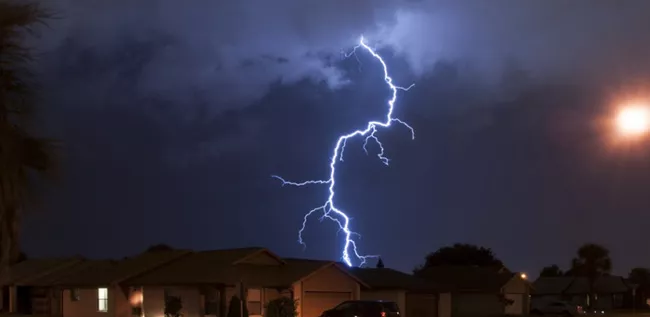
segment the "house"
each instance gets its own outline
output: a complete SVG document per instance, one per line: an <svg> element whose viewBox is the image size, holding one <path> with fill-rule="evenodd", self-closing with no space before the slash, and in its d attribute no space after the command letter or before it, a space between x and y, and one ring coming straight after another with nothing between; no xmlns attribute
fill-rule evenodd
<svg viewBox="0 0 650 317"><path fill-rule="evenodd" d="M325 310L332 308L345 300L359 299L361 287L368 286L337 262L299 259L283 259L263 248L245 248L239 249L204 251L160 251L144 253L135 257L119 261L107 260L84 260L65 269L28 279L21 285L36 289L46 289L49 294L49 315L68 317L81 317L104 316L127 317L135 316L158 317L163 316L165 299L169 296L180 296L183 305L182 314L186 317L213 316L222 317L227 315L229 301L233 295L245 294L248 311L251 316L263 315L266 303L280 296L289 296L297 300L299 317L318 317Z"/></svg>
<svg viewBox="0 0 650 317"><path fill-rule="evenodd" d="M529 315L529 301L531 285L517 273L502 269L468 266L442 266L424 269L418 276L430 282L434 283L443 290L439 300L439 317L448 317L477 316L512 315L516 316ZM444 313L442 307L449 307Z"/></svg>
<svg viewBox="0 0 650 317"><path fill-rule="evenodd" d="M173 294L181 297L184 303L183 312L184 316L200 316L209 315L224 316L228 310L228 301L232 296L240 293L240 285L244 286L247 297L247 308L251 316L263 315L265 304L283 295L292 297L298 301L298 317L318 317L324 311L333 307L346 300L358 299L360 295L360 287L365 284L336 262L298 259L283 259L263 248L256 248L234 255L240 251L226 250L196 252L159 269L127 281L128 286L140 288L143 296L142 308L145 316L157 316L162 313L164 293Z"/></svg>
<svg viewBox="0 0 650 317"><path fill-rule="evenodd" d="M589 279L585 277L576 277L566 276L564 277L539 277L533 284L535 289L533 296L533 301L561 300L568 301L572 303L586 307L591 306L589 302ZM609 310L623 307L624 303L624 295L630 291L630 287L625 281L625 279L619 276L608 276L599 276L594 282L594 298L593 309Z"/></svg>
<svg viewBox="0 0 650 317"><path fill-rule="evenodd" d="M367 286L361 288L361 300L380 300L393 301L397 303L402 317L439 317L439 309L443 310L441 316L445 316L444 311L445 307L439 307L438 302L440 289L433 284L409 274L387 268L351 268L351 272L364 282Z"/></svg>
<svg viewBox="0 0 650 317"><path fill-rule="evenodd" d="M31 289L23 286L29 279L37 278L57 271L78 263L83 260L80 256L71 258L65 258L43 259L35 260L33 259L24 261L15 266L11 269L11 273L2 290L0 298L2 299L2 312L20 312L31 313L32 308L31 297ZM36 297L37 301L36 305L34 305L36 309L49 309L49 307L41 307L39 299L48 294L40 294L44 296Z"/></svg>
<svg viewBox="0 0 650 317"><path fill-rule="evenodd" d="M173 251L143 253L131 258L127 258L119 261L111 260L79 260L64 267L25 277L14 284L16 288L25 290L23 296L17 296L15 302L32 302L29 309L27 304L10 311L27 314L38 314L54 316L132 316L132 310L128 303L131 299L130 290L124 287L123 282L127 279L157 268L189 253L189 251L175 250ZM19 271L31 262L43 265L51 260L45 259L36 259L22 262L13 267L11 271Z"/></svg>

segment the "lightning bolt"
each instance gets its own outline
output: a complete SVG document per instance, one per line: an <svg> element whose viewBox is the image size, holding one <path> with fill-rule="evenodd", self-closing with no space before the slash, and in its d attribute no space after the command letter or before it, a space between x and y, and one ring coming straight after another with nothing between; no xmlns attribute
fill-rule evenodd
<svg viewBox="0 0 650 317"><path fill-rule="evenodd" d="M346 58L356 54L358 49L363 49L369 53L382 64L384 75L384 80L392 92L392 98L388 100L388 110L384 121L369 121L365 129L356 130L339 137L333 150L330 160L330 171L329 178L325 180L309 180L301 182L288 181L278 175L272 175L272 177L281 181L283 185L299 186L314 185L328 185L329 195L324 204L313 209L305 214L301 228L298 233L299 243L305 246L302 235L306 227L308 218L313 214L320 211L323 213L319 220L327 218L338 224L339 228L345 235L345 242L342 252L342 260L349 266L353 266L351 256L355 257L360 262L359 266L363 266L368 258L379 257L375 255L360 255L354 237L360 238L359 234L350 230L350 217L335 204L335 188L336 182L335 178L337 162L343 162L343 156L346 144L349 139L356 137L365 137L363 148L368 155L367 146L368 142L373 141L380 147L377 156L385 165L389 165L389 160L384 154L384 148L376 134L379 128L389 128L394 123L401 124L410 130L412 139L416 138L413 128L402 120L393 117L394 106L397 99L398 90L408 91L414 84L406 88L394 85L393 80L389 75L388 68L382 57L373 49L366 44L363 35L357 44L349 54L345 54Z"/></svg>

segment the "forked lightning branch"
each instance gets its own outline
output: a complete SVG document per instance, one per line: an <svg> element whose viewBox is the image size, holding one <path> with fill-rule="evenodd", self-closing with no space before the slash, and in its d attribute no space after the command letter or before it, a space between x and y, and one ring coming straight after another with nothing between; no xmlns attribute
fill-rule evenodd
<svg viewBox="0 0 650 317"><path fill-rule="evenodd" d="M392 92L391 98L387 102L387 110L385 121L369 121L364 129L360 129L340 136L337 141L330 157L329 177L325 179L304 181L300 182L288 181L277 175L271 176L281 181L283 185L301 186L314 185L328 185L328 197L323 204L311 210L305 214L302 225L298 233L299 243L305 245L302 235L306 228L308 218L318 212L322 213L320 220L327 218L339 225L340 231L344 233L345 239L340 258L349 266L353 266L352 257L359 261L358 266L363 266L368 258L378 257L375 255L363 255L359 253L356 239L361 236L350 229L350 216L335 204L336 192L336 164L342 162L346 143L349 139L357 137L364 137L363 149L368 153L366 146L369 142L375 142L379 147L378 157L384 164L389 165L389 160L384 154L384 148L376 134L379 129L391 127L395 122L409 129L412 140L416 136L412 127L400 119L393 117L394 108L399 90L408 91L413 85L405 88L393 84L393 80L389 75L388 68L382 57L373 49L366 44L365 39L361 37L358 44L346 57L356 54L358 49L363 49L377 60L383 68L384 80Z"/></svg>

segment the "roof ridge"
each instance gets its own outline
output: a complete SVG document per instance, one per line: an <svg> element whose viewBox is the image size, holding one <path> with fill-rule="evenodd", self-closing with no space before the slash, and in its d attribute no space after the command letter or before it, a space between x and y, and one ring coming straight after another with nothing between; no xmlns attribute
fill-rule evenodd
<svg viewBox="0 0 650 317"><path fill-rule="evenodd" d="M125 276L115 278L110 284L118 284L123 282L127 280L157 269L170 263L194 253L193 251L189 250L183 250L180 254L177 255L165 260L159 261L149 266L138 271L130 274L125 274Z"/></svg>
<svg viewBox="0 0 650 317"><path fill-rule="evenodd" d="M54 267L26 277L17 279L12 282L14 284L24 283L48 276L53 274L57 272L74 266L84 262L86 259L78 257L66 258L68 259L62 258L62 260L65 259L65 262L59 264L54 266ZM34 259L37 260L39 259Z"/></svg>

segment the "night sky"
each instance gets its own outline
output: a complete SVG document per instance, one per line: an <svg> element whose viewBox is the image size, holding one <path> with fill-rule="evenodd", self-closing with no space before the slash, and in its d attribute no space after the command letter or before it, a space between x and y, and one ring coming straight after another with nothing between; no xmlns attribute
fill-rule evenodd
<svg viewBox="0 0 650 317"><path fill-rule="evenodd" d="M87 255L93 257L119 257L141 251L151 244L166 243L179 248L209 249L264 245L282 256L339 259L342 236L334 223L311 218L305 235L306 249L296 242L303 214L326 201L326 186L282 187L272 173L294 180L327 178L330 153L339 134L363 127L369 119L383 119L389 94L379 63L366 53L345 59L361 34L385 57L396 83L417 86L399 96L395 114L416 129L415 141L408 130L398 125L378 133L391 160L389 168L376 158L378 148L371 144L366 156L360 138L347 143L345 161L337 168L337 204L353 218L351 228L363 235L359 243L361 253L381 254L387 266L409 272L429 252L458 241L490 247L512 269L535 273L549 263L566 267L579 245L586 242L602 243L612 251L615 273L624 274L633 266L650 266L650 241L643 235L650 222L650 142L643 140L622 144L613 140L609 119L617 102L650 94L649 0L422 1L370 0L275 0L201 1L62 0L46 2L58 15L32 44L39 50L38 74L43 102L39 125L42 132L63 142L60 178L45 184L25 223L22 242L29 256Z"/></svg>

